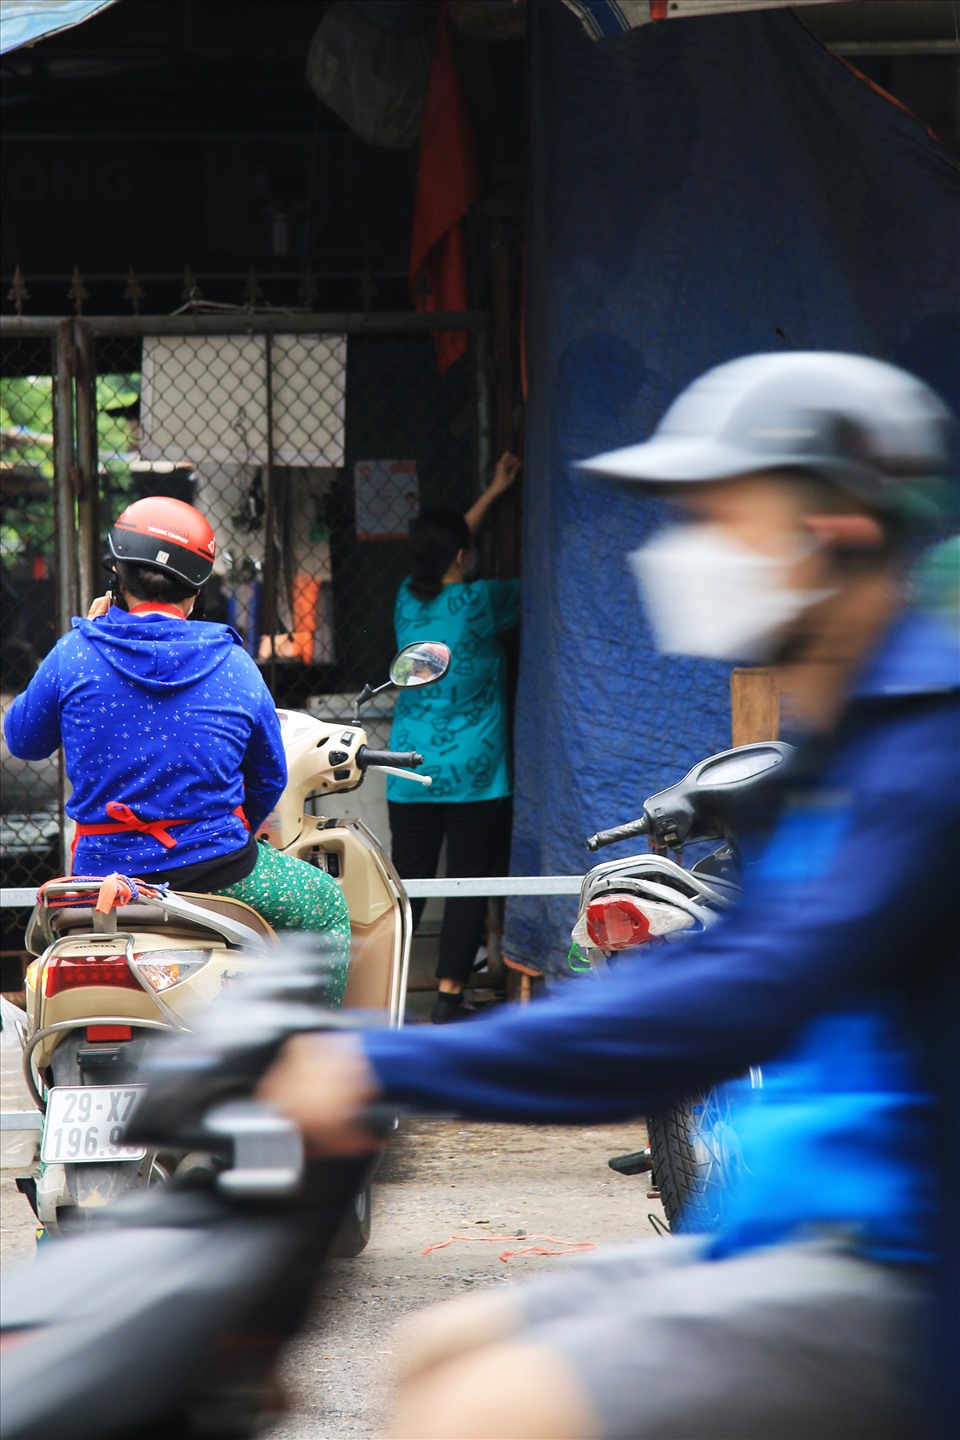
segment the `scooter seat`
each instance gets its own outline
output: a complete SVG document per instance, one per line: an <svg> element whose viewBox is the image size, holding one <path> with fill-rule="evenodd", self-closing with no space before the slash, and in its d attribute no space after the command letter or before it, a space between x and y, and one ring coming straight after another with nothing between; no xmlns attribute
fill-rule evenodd
<svg viewBox="0 0 960 1440"><path fill-rule="evenodd" d="M158 906L138 904L122 906L115 911L118 929L123 930L143 929L163 926L165 922L164 911ZM89 906L69 906L49 911L50 930L57 935L63 935L71 931L91 931L93 927L93 912Z"/></svg>

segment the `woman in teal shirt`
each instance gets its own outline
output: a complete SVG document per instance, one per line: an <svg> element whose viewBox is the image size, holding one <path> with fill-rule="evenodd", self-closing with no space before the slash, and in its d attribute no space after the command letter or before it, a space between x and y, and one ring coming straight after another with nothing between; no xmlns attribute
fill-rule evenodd
<svg viewBox="0 0 960 1440"><path fill-rule="evenodd" d="M393 861L403 879L435 876L442 842L447 841L447 875L503 874L508 849L512 785L506 693L506 667L499 634L518 622L519 581L471 580L475 538L490 507L514 482L520 461L506 453L497 466L491 485L465 516L446 510L424 511L410 527L411 574L400 586L394 610L398 648L422 640L442 641L451 648L452 659L448 674L435 686L400 691L390 741L391 749L423 752L433 783L429 790L397 777L387 778ZM431 1018L435 1024L464 1018L463 994L481 937L487 903L481 896L446 901L437 969L439 993ZM413 900L414 924L418 921L425 902Z"/></svg>

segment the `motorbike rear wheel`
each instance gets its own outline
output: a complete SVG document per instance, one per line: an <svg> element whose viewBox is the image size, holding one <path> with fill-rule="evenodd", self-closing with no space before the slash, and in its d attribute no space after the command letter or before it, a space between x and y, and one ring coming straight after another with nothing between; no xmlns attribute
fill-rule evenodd
<svg viewBox="0 0 960 1440"><path fill-rule="evenodd" d="M713 1233L719 1229L747 1168L736 1126L737 1113L752 1091L762 1088L762 1072L754 1068L746 1077L695 1096L665 1112L648 1117L647 1125L653 1172L671 1230L675 1233Z"/></svg>
<svg viewBox="0 0 960 1440"><path fill-rule="evenodd" d="M370 1238L372 1218L372 1187L367 1185L355 1195L351 1208L341 1226L331 1248L330 1253L333 1258L356 1258L365 1248Z"/></svg>

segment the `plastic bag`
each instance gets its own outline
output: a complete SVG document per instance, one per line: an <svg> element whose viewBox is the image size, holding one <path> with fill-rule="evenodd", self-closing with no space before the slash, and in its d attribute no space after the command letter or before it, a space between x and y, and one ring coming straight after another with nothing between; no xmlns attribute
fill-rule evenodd
<svg viewBox="0 0 960 1440"><path fill-rule="evenodd" d="M370 23L346 0L334 0L313 37L306 65L306 79L312 90L361 138L383 148L409 148L417 143L431 66L433 31L432 25L410 33L398 33Z"/></svg>
<svg viewBox="0 0 960 1440"><path fill-rule="evenodd" d="M17 1022L25 1026L27 1019L26 1013L0 995L0 1017L2 1024L0 1031L0 1111L26 1111L36 1115L36 1107L25 1082L22 1065L22 1047L15 1027ZM0 1131L0 1169L20 1176L31 1173L36 1158L39 1136L38 1129Z"/></svg>

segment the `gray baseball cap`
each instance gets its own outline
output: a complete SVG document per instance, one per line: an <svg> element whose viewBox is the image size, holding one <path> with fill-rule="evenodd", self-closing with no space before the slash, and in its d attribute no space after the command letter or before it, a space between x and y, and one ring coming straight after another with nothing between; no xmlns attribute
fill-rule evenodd
<svg viewBox="0 0 960 1440"><path fill-rule="evenodd" d="M920 525L935 524L945 506L944 483L951 469L956 426L949 408L925 383L898 367L870 358L833 352L795 352L754 355L728 362L705 373L679 394L648 441L592 457L579 467L594 474L663 487L718 480L767 470L802 469L837 485L869 505Z"/></svg>

